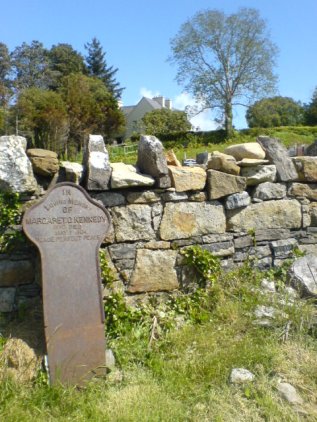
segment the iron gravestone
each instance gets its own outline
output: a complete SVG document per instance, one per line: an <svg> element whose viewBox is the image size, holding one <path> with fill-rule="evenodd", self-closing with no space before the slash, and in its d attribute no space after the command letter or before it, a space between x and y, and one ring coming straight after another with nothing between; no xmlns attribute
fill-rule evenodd
<svg viewBox="0 0 317 422"><path fill-rule="evenodd" d="M42 200L27 210L23 218L23 228L25 233L38 247L41 257L43 298L45 333L50 381L53 384L57 382L68 384L76 384L90 377L103 371L105 361L104 310L103 312L98 249L110 226L110 215L104 207L90 198L86 192L80 186L70 183L61 183L52 188Z"/></svg>

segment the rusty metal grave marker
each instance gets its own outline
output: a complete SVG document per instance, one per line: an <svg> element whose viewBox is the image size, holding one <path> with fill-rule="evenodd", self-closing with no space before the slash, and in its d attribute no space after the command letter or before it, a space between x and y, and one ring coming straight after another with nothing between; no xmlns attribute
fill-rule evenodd
<svg viewBox="0 0 317 422"><path fill-rule="evenodd" d="M105 361L104 313L102 303L101 285L98 252L101 243L109 229L110 223L109 213L98 203L92 200L82 188L72 183L61 183L52 188L42 200L30 208L25 214L23 220L23 228L26 234L38 247L41 257L43 298L45 332L50 382L53 384L59 382L66 384L79 384L95 374L103 373Z"/></svg>

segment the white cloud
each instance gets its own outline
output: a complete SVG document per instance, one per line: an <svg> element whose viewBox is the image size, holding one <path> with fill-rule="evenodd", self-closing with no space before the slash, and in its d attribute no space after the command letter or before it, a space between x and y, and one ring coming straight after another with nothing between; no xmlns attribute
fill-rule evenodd
<svg viewBox="0 0 317 422"><path fill-rule="evenodd" d="M145 87L142 87L140 90L140 94L141 98L143 97L152 98L160 95L160 92L158 91L154 91L150 90Z"/></svg>
<svg viewBox="0 0 317 422"><path fill-rule="evenodd" d="M213 120L211 112L208 109L191 118L190 117L190 121L194 128L198 130L215 130L219 125ZM173 107L180 110L184 110L186 106L192 106L195 104L195 100L187 93L182 93L173 99Z"/></svg>

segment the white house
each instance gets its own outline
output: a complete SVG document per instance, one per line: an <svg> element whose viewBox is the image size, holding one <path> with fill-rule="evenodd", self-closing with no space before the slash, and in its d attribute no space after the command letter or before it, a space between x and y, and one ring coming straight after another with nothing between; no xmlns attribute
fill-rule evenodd
<svg viewBox="0 0 317 422"><path fill-rule="evenodd" d="M141 120L145 114L154 110L163 108L172 109L172 102L170 99L166 99L162 96L152 97L152 99L144 97L134 106L122 106L121 109L126 119L126 131L123 138L125 139L131 136L135 132L139 132Z"/></svg>

